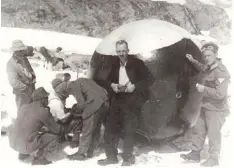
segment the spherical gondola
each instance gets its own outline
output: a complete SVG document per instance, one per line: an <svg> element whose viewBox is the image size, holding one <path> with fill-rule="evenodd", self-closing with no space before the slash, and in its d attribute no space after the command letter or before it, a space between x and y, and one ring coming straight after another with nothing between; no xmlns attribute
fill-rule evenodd
<svg viewBox="0 0 234 168"><path fill-rule="evenodd" d="M193 40L190 33L178 26L164 21L153 19L147 19L128 23L118 28L105 37L98 46L93 54L91 61L91 66L93 70L93 79L105 80L110 72L111 68L110 63L111 59L115 56L115 43L119 40L126 40L129 45L130 54L134 54L138 58L143 60L153 77L153 81L150 82L149 90L150 96L149 100L145 102L141 110L140 123L140 129L153 139L159 139L172 136L177 133L176 130L166 131L168 126L178 119L181 110L188 99L189 91L191 85L190 81L198 72L186 58L186 54L192 54L197 61L202 61L199 43Z"/></svg>

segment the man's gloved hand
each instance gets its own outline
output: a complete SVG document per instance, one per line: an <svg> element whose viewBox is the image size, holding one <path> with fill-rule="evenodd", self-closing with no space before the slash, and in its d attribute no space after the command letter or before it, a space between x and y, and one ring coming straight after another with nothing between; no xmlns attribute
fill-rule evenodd
<svg viewBox="0 0 234 168"><path fill-rule="evenodd" d="M82 114L85 107L85 104L81 104L83 105L77 105L77 111L78 109L77 113L79 114Z"/></svg>
<svg viewBox="0 0 234 168"><path fill-rule="evenodd" d="M79 106L78 104L74 104L71 110L71 113L74 118L82 116L83 111L84 107L85 106Z"/></svg>

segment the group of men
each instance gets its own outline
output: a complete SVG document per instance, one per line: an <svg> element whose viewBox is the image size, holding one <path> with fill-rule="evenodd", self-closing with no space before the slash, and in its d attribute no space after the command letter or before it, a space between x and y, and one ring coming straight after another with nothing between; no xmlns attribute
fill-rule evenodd
<svg viewBox="0 0 234 168"><path fill-rule="evenodd" d="M16 120L11 129L9 136L10 144L13 149L19 152L19 159L23 160L33 155L32 165L52 163L46 159L46 154L58 148L58 145L65 140L71 140L71 146L79 146L79 150L74 154L66 157L71 160L84 160L93 157L94 152L98 145L100 136L100 130L103 123L105 128L104 137L104 145L106 158L98 161L98 165L106 165L118 163L118 141L122 134L124 141L122 156L123 160L122 166L129 166L135 163L135 157L133 154L134 138L138 125L139 112L143 104L148 98L148 82L149 75L148 70L143 61L129 54L128 43L122 40L116 42L116 51L117 57L113 57L111 64L111 70L106 81L101 81L95 78L79 78L74 81L70 81L70 75L65 73L63 79L56 78L51 83L54 92L49 93L42 87L35 89L36 76L27 58L25 51L27 48L20 39L12 42L13 55L7 65L7 71L10 83L13 88L13 93L15 94L18 111ZM204 141L207 134L209 141L211 157L205 165L219 164L216 158L220 151L220 147L221 135L220 130L223 123L220 118L223 114L221 110L217 110L217 103L224 99L227 93L226 87L230 77L225 67L221 62L217 60L217 49L216 45L212 43L209 47L205 46L202 51L207 63L208 68L201 73L206 73L207 82L203 85L197 84L197 90L204 93L204 105L202 109L202 115L205 114L207 131L203 133ZM200 149L204 144L203 140L198 151L194 151L189 155L183 155L184 159L191 160L195 159L200 161ZM73 95L77 102L71 109L66 108L66 100L69 95ZM192 56L188 56L188 59L196 65L200 64L194 60ZM92 76L92 71L90 71L90 77Z"/></svg>

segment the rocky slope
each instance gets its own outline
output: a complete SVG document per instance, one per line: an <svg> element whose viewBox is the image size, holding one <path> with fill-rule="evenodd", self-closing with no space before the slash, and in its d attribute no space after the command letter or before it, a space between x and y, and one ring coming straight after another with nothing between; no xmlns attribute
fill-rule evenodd
<svg viewBox="0 0 234 168"><path fill-rule="evenodd" d="M186 4L170 3L162 1L138 0L10 0L1 0L2 6L1 5L2 14L2 26L11 27L31 28L52 30L76 34L86 35L96 37L100 37L102 38L112 31L112 30L121 25L132 21L147 18L154 18L164 20L178 25L195 34L199 34L203 31L210 31L210 35L218 40L222 44L226 44L230 42L230 36L231 20L226 12L223 8L209 4L205 4L198 0L186 0ZM231 5L231 1L229 4L225 3L226 7Z"/></svg>

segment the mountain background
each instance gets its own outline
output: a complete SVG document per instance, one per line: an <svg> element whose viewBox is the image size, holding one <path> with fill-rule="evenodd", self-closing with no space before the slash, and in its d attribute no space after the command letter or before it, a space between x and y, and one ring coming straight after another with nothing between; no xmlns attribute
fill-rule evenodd
<svg viewBox="0 0 234 168"><path fill-rule="evenodd" d="M231 18L229 12L231 11L232 1L230 0L174 0L160 1L156 0L152 1L148 0L1 0L1 7L2 14L1 19L1 26L8 27L12 27L38 29L43 29L74 34L103 38L116 28L132 21L149 18L153 18L167 21L182 27L191 33L197 35L205 33L216 39L219 44L228 44L231 40Z"/></svg>

